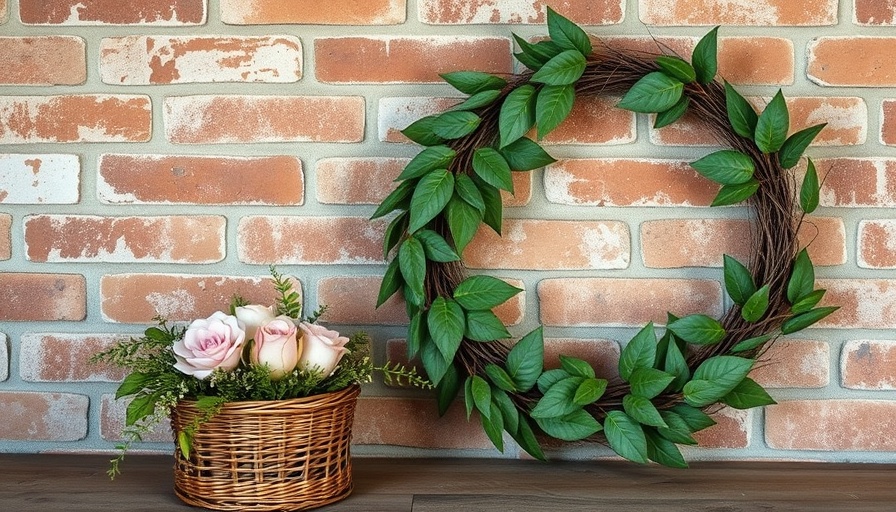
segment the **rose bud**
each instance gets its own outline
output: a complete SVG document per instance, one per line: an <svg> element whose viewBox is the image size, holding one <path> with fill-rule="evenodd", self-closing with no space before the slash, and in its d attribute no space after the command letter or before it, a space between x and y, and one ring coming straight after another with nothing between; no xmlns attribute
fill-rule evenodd
<svg viewBox="0 0 896 512"><path fill-rule="evenodd" d="M259 305L248 305L235 308L235 315L243 324L246 334L247 339L254 339L258 328L274 319L275 315L272 307L267 307Z"/></svg>
<svg viewBox="0 0 896 512"><path fill-rule="evenodd" d="M301 354L298 366L301 369L307 369L322 372L325 377L332 374L341 359L348 351L344 346L350 340L346 337L341 337L337 331L329 330L322 326L305 322L298 324L304 336L304 349Z"/></svg>
<svg viewBox="0 0 896 512"><path fill-rule="evenodd" d="M258 329L250 355L251 362L255 365L266 365L273 380L279 380L294 369L297 364L301 340L297 340L297 330L295 325L289 317L281 315L275 318Z"/></svg>

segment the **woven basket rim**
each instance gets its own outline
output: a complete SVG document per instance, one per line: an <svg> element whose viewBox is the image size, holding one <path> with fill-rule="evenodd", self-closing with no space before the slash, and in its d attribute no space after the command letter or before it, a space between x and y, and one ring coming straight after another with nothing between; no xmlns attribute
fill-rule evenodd
<svg viewBox="0 0 896 512"><path fill-rule="evenodd" d="M284 399L260 400L241 400L222 403L222 408L231 408L235 407L244 408L248 408L252 407L263 408L269 407L275 404L279 406L285 406L312 403L320 401L327 401L325 402L337 401L346 398L353 398L360 393L361 385L356 383L339 390L301 397ZM194 407L198 400L191 398L186 398L178 401L177 405L181 406Z"/></svg>

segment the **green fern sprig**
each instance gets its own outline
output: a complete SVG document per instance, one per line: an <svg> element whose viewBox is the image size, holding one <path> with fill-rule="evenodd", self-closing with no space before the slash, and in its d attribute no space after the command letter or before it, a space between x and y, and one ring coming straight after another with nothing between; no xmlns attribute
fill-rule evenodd
<svg viewBox="0 0 896 512"><path fill-rule="evenodd" d="M270 271L275 288L279 295L276 307L278 315L284 315L294 319L300 319L302 314L302 299L299 293L295 290L291 279L279 273L274 266L270 266Z"/></svg>

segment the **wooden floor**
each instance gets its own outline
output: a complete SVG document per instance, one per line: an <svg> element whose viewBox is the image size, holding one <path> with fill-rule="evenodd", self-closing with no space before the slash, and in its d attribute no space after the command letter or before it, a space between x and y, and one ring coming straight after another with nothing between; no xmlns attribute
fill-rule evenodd
<svg viewBox="0 0 896 512"><path fill-rule="evenodd" d="M694 463L688 471L611 462L552 462L464 459L354 459L354 492L346 501L316 510L323 512L457 512L480 511L519 512L683 511L694 512L777 511L896 511L896 465L865 465L753 462ZM157 512L198 510L180 503L172 492L172 462L169 456L128 456L122 468L124 473L111 483L105 474L107 456L23 455L0 454L0 511L78 512L147 511Z"/></svg>

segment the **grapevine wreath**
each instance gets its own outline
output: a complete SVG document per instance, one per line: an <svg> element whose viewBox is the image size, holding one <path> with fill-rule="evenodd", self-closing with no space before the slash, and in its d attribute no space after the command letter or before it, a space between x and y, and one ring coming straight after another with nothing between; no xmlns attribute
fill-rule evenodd
<svg viewBox="0 0 896 512"><path fill-rule="evenodd" d="M402 132L425 148L404 167L395 189L382 201L372 218L392 216L383 241L388 264L378 297L378 306L398 292L404 297L410 321L407 337L408 357L419 359L436 389L442 414L462 391L468 416L476 409L486 433L499 450L503 450L503 430L534 458L545 458L537 438L539 433L564 441L598 438L627 460L686 467L677 444L697 444L691 434L714 424L705 411L720 404L742 409L775 403L765 390L747 376L766 347L779 336L804 329L833 312L837 307L816 307L826 291L814 288L814 269L805 249L799 250L797 233L804 216L818 206L819 181L810 158L800 187L792 172L823 123L789 135L789 113L780 90L760 113L727 82L717 82L717 27L696 44L690 62L673 55L657 55L602 46L596 49L582 28L548 8L547 17L548 39L532 43L514 35L521 52L514 55L530 71L510 77L463 71L442 75L449 84L469 97L442 113L417 120ZM723 266L725 287L734 304L720 321L701 313L678 317L670 313L664 332L647 323L621 350L618 366L619 380L598 379L593 368L584 360L560 355L560 368L545 371L542 327L537 328L515 343L492 309L522 291L495 277L465 274L462 253L482 222L500 234L502 225L501 191L513 192L511 173L536 169L555 161L528 135L533 128L539 140L567 118L576 97L621 95L620 109L654 114L654 127L670 125L687 112L707 125L725 148L690 164L698 173L720 185L713 207L747 202L753 209L751 253L747 265L725 254Z"/></svg>

